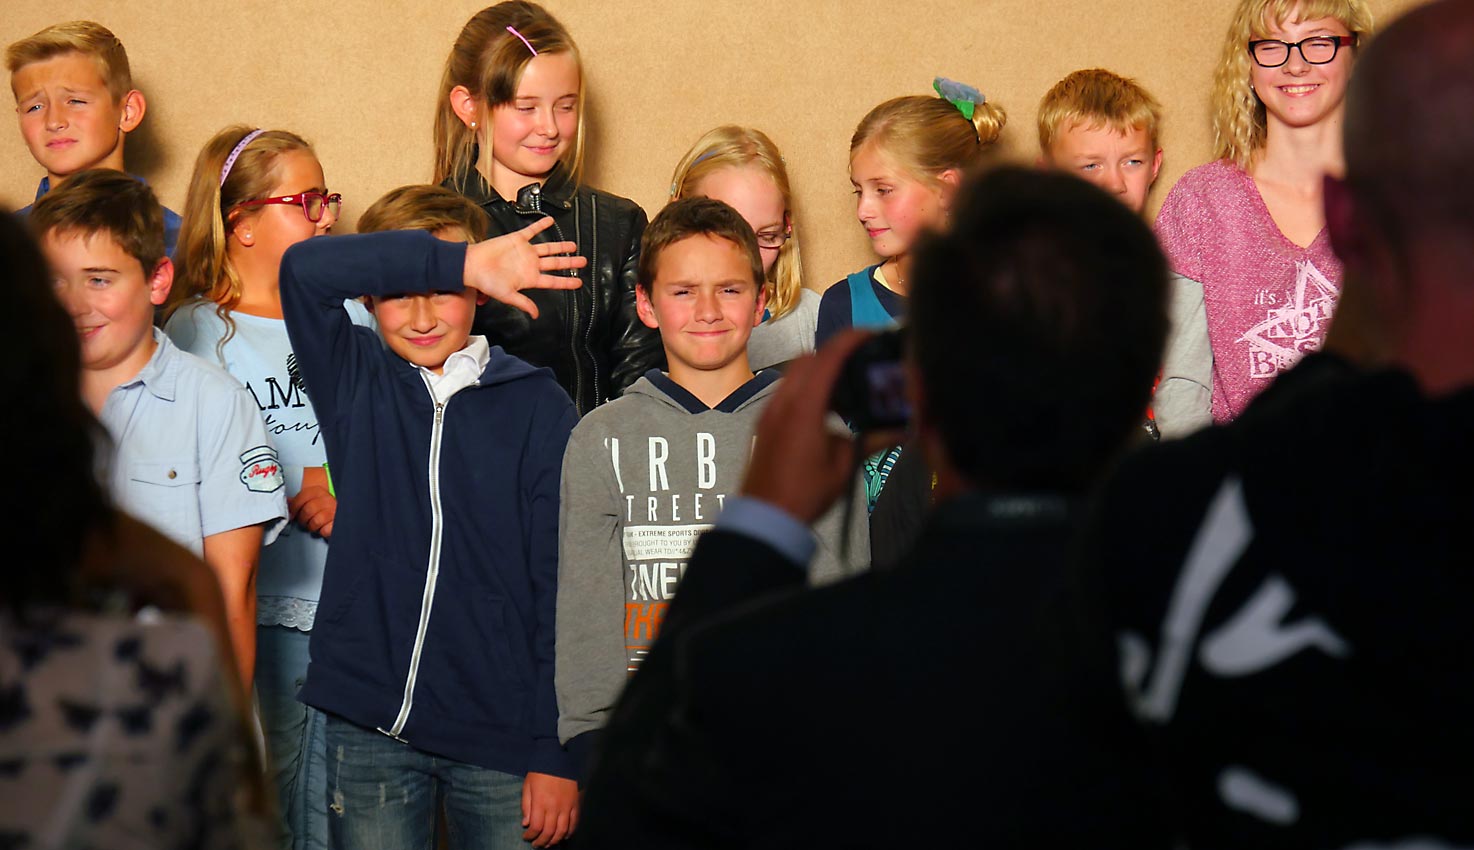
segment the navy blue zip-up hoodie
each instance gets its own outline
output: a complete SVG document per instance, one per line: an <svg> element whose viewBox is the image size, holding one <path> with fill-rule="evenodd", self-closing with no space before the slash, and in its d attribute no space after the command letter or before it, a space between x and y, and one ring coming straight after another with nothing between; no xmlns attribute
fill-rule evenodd
<svg viewBox="0 0 1474 850"><path fill-rule="evenodd" d="M281 263L281 291L288 333L320 424L339 502L310 649L312 659L300 700L365 728L382 730L423 751L512 774L537 772L572 778L574 765L557 740L554 655L560 469L566 443L577 416L571 401L548 369L536 368L494 346L481 380L437 407L418 368L386 349L372 331L353 324L342 306L345 297L462 290L466 244L441 241L426 232L395 232L310 240L291 247Z"/></svg>

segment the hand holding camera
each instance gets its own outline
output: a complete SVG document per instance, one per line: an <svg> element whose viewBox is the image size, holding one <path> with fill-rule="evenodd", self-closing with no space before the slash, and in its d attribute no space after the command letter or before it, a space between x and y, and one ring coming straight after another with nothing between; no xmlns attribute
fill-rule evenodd
<svg viewBox="0 0 1474 850"><path fill-rule="evenodd" d="M899 341L875 343L886 336L849 330L831 340L816 355L793 361L758 424L755 450L743 486L743 494L780 508L801 522L813 523L839 498L849 492L856 468L856 438L835 431L829 424L836 399L856 399L856 387L871 380L872 366L892 362L899 368ZM896 427L883 428L884 417L868 417L871 430L863 431L858 449L863 453L899 443L905 437ZM904 392L903 372L881 368L879 410L893 410L893 392ZM858 393L858 398L870 398L868 389ZM858 406L873 409L867 401ZM887 360L889 351L898 355Z"/></svg>

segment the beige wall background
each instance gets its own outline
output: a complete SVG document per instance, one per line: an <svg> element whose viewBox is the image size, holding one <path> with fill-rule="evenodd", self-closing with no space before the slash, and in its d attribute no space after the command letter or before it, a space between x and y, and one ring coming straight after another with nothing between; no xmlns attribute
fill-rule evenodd
<svg viewBox="0 0 1474 850"><path fill-rule="evenodd" d="M1207 103L1212 71L1234 3L1229 0L726 0L544 0L572 32L583 54L588 95L588 182L637 201L653 216L664 202L675 161L702 132L720 123L748 124L765 130L784 151L796 197L796 230L801 234L807 285L819 289L873 260L856 220L847 174L849 135L869 108L896 95L930 93L932 76L942 75L975 85L1010 115L998 149L1002 157L1031 163L1037 154L1036 106L1053 82L1077 68L1104 67L1138 79L1165 107L1165 162L1152 199L1153 213L1178 176L1212 155ZM346 197L341 233L385 190L431 177L431 123L442 63L460 27L485 1L331 0L313 3L255 0L3 0L0 44L8 44L55 22L83 18L101 21L121 38L129 53L135 84L149 100L145 123L128 141L127 168L149 180L167 206L182 212L190 171L200 146L218 129L237 122L296 131L315 144L331 188ZM41 174L13 122L0 131L0 207L17 208L30 202ZM1370 0L1380 28L1419 0Z"/></svg>

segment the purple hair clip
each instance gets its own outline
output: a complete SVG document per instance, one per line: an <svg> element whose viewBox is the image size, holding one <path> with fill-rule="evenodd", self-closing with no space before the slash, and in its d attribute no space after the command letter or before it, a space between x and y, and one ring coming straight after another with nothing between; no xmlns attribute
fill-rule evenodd
<svg viewBox="0 0 1474 850"><path fill-rule="evenodd" d="M249 143L266 131L262 129L256 129L247 135L239 142L235 146L227 158L220 173L219 184L222 187L238 157Z"/></svg>
<svg viewBox="0 0 1474 850"><path fill-rule="evenodd" d="M523 42L527 48L534 57L538 56L538 51L531 45L530 41L511 25L508 25L505 30L510 33Z"/></svg>

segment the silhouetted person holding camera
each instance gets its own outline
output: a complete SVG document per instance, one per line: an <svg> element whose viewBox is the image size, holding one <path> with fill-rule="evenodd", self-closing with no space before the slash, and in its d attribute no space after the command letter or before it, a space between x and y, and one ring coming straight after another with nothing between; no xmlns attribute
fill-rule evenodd
<svg viewBox="0 0 1474 850"><path fill-rule="evenodd" d="M741 500L729 500L718 524L698 545L655 650L625 692L593 767L577 841L580 847L1024 846L1162 847L1149 762L1120 690L1114 646L1098 607L1099 593L1072 583L1067 564L1085 490L1134 433L1146 405L1164 341L1167 268L1149 229L1123 205L1081 180L1058 175L1002 169L974 182L947 235L934 237L918 255L908 331L915 432L937 477L935 508L912 555L891 572L866 574L820 590L802 590L805 565L815 546L806 526L849 489L856 446L824 428L828 403L844 362L867 337L858 333L838 338L815 358L795 362L763 417Z"/></svg>
<svg viewBox="0 0 1474 850"><path fill-rule="evenodd" d="M1346 269L1346 287L1325 354L1310 355L1254 401L1231 426L1144 453L1123 468L1106 491L1093 546L1139 714L1159 730L1185 839L1193 848L1462 847L1474 844L1474 563L1469 538L1474 516L1474 186L1467 161L1474 150L1474 2L1446 0L1409 11L1366 48L1349 87L1344 132L1347 175L1325 182L1328 233Z"/></svg>

